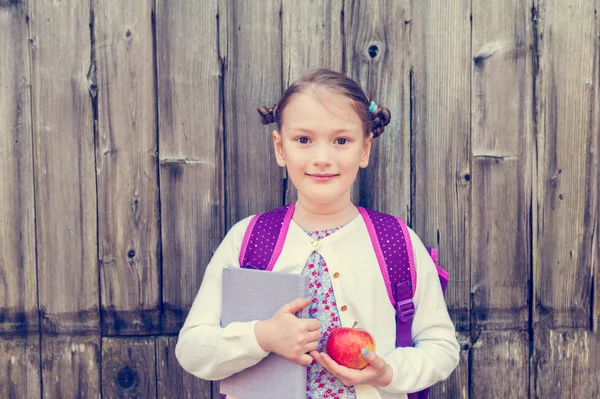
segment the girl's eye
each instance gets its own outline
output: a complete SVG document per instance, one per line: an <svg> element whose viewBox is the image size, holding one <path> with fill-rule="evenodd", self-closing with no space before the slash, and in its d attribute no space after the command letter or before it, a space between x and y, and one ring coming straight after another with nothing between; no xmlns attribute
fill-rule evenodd
<svg viewBox="0 0 600 399"><path fill-rule="evenodd" d="M337 138L336 141L336 143L340 145L344 145L348 143L350 141L346 138Z"/></svg>
<svg viewBox="0 0 600 399"><path fill-rule="evenodd" d="M300 137L296 139L297 142L301 144L307 144L311 141L306 137Z"/></svg>

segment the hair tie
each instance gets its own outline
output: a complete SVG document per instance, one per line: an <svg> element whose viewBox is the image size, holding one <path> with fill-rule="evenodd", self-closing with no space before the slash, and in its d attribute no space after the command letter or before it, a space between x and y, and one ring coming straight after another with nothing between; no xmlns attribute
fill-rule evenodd
<svg viewBox="0 0 600 399"><path fill-rule="evenodd" d="M377 109L378 108L377 104L373 101L371 101L369 105L369 111L372 113L374 113Z"/></svg>

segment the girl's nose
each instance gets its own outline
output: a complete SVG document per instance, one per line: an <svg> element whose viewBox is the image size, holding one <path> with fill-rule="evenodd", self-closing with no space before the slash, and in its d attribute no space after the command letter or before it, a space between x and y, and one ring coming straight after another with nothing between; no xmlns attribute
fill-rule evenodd
<svg viewBox="0 0 600 399"><path fill-rule="evenodd" d="M315 148L315 152L313 158L313 163L316 165L327 165L331 163L331 156L329 150L326 146L318 146Z"/></svg>

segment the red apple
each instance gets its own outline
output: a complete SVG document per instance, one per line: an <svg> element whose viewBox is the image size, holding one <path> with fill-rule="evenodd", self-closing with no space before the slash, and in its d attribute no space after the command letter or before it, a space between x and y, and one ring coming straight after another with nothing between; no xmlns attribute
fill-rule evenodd
<svg viewBox="0 0 600 399"><path fill-rule="evenodd" d="M332 330L326 344L326 351L329 356L339 364L354 369L364 369L368 364L362 355L362 349L366 348L371 351L375 351L375 343L372 335L365 330L356 327L357 321L351 328L347 327L338 327Z"/></svg>

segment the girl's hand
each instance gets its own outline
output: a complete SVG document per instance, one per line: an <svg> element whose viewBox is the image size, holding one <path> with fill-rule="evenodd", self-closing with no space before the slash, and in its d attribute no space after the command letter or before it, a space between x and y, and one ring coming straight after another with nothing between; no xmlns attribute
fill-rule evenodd
<svg viewBox="0 0 600 399"><path fill-rule="evenodd" d="M350 369L344 366L340 365L324 352L320 353L314 350L310 353L315 360L323 367L329 371L343 383L347 386L351 386L365 384L375 386L386 386L391 383L393 376L393 371L389 365L387 365L383 359L373 352L363 348L363 357L370 364L361 370Z"/></svg>
<svg viewBox="0 0 600 399"><path fill-rule="evenodd" d="M313 359L308 353L317 349L319 340L321 336L320 329L320 321L311 318L300 319L295 316L295 313L309 305L312 299L310 298L298 298L279 309L270 319L258 322L255 326L256 339L263 350L268 352L272 352L303 365L308 365L312 363Z"/></svg>

